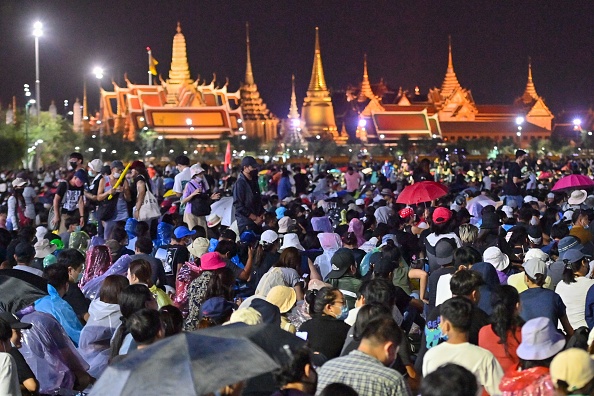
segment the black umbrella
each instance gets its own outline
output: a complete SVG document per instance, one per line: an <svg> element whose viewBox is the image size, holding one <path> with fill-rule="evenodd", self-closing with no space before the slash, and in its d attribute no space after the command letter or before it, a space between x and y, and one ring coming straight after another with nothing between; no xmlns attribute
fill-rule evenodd
<svg viewBox="0 0 594 396"><path fill-rule="evenodd" d="M47 282L42 278L26 271L10 269L0 270L0 310L6 312L15 313L26 307L31 305L37 300L48 295L47 290Z"/></svg>
<svg viewBox="0 0 594 396"><path fill-rule="evenodd" d="M186 332L164 339L146 348L133 352L122 361L108 367L93 387L90 395L108 395L112 396L123 395L157 395L174 394L178 396L202 395L214 392L227 385L233 384L279 368L278 364L265 353L262 349L246 338L217 337L215 333L206 335L201 332Z"/></svg>
<svg viewBox="0 0 594 396"><path fill-rule="evenodd" d="M292 359L291 352L305 345L305 341L298 337L282 329L278 326L268 324L248 325L241 323L235 323L230 325L219 327L214 327L196 331L201 334L206 334L219 337L240 338L247 338L264 350L271 358L281 366L289 363Z"/></svg>

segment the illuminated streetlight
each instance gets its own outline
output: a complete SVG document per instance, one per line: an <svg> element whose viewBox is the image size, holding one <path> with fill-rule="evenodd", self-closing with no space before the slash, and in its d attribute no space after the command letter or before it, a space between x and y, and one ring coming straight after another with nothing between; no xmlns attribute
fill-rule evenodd
<svg viewBox="0 0 594 396"><path fill-rule="evenodd" d="M189 126L192 125L192 120L191 118L187 118L186 120L186 124Z"/></svg>
<svg viewBox="0 0 594 396"><path fill-rule="evenodd" d="M524 117L520 116L518 116L515 121L516 123L516 125L520 125L524 123L525 120Z"/></svg>
<svg viewBox="0 0 594 396"><path fill-rule="evenodd" d="M573 120L573 125L576 126L580 126L582 122L581 119L577 118Z"/></svg>
<svg viewBox="0 0 594 396"><path fill-rule="evenodd" d="M358 124L358 126L362 128L366 127L367 121L364 119L359 119Z"/></svg>
<svg viewBox="0 0 594 396"><path fill-rule="evenodd" d="M104 71L102 67L97 66L93 68L93 73L98 80L99 78L99 80L103 78L103 75Z"/></svg>
<svg viewBox="0 0 594 396"><path fill-rule="evenodd" d="M163 140L163 136L161 135L159 135L158 138L158 140Z"/></svg>
<svg viewBox="0 0 594 396"><path fill-rule="evenodd" d="M39 58L39 39L43 34L43 27L42 22L38 21L33 24L33 34L35 38L35 57L36 79L35 84L36 91L37 115L39 121L41 109L40 95Z"/></svg>
<svg viewBox="0 0 594 396"><path fill-rule="evenodd" d="M294 119L292 119L291 123L293 127L297 128L300 124L300 120L296 118Z"/></svg>
<svg viewBox="0 0 594 396"><path fill-rule="evenodd" d="M246 138L246 135L242 135L241 138L242 140L246 140L247 136Z"/></svg>

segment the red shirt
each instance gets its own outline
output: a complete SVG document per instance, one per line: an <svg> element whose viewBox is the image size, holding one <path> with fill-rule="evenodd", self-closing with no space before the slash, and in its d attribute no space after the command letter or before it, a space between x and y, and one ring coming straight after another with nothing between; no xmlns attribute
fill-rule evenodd
<svg viewBox="0 0 594 396"><path fill-rule="evenodd" d="M479 346L491 352L495 357L502 367L505 374L509 369L513 369L517 367L519 363L519 359L516 353L517 348L521 341L521 329L517 328L514 336L509 330L507 337L507 354L503 344L500 343L500 338L493 332L492 325L488 325L481 328L479 332Z"/></svg>

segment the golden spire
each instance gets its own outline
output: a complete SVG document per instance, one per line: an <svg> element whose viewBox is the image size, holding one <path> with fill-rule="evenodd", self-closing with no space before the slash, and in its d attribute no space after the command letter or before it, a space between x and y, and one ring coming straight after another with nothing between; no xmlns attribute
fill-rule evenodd
<svg viewBox="0 0 594 396"><path fill-rule="evenodd" d="M452 52L451 36L448 36L449 45L448 50L448 64L445 77L441 88L441 96L445 98L449 97L456 89L460 89L461 87L454 70Z"/></svg>
<svg viewBox="0 0 594 396"><path fill-rule="evenodd" d="M370 85L368 74L367 63L367 56L368 55L364 54L364 60L363 79L361 85L361 89L359 95L359 101L363 101L367 98L371 99L374 98L374 95Z"/></svg>
<svg viewBox="0 0 594 396"><path fill-rule="evenodd" d="M312 69L312 73L308 90L311 91L327 91L327 88L324 75L322 63L320 47L319 40L319 29L320 28L316 27L315 45L314 60Z"/></svg>
<svg viewBox="0 0 594 396"><path fill-rule="evenodd" d="M290 119L296 119L300 118L300 116L298 110L296 99L295 86L295 77L296 76L292 75L292 90L290 107L288 117Z"/></svg>
<svg viewBox="0 0 594 396"><path fill-rule="evenodd" d="M181 84L186 82L190 83L192 82L189 69L187 57L186 41L181 29L181 23L177 22L176 33L173 39L172 53L171 68L169 72L169 78L167 83L172 84Z"/></svg>
<svg viewBox="0 0 594 396"><path fill-rule="evenodd" d="M528 67L528 79L526 87L523 95L522 96L522 101L525 103L530 103L539 98L534 85L532 77L531 60L530 56L529 58Z"/></svg>
<svg viewBox="0 0 594 396"><path fill-rule="evenodd" d="M251 59L250 49L249 28L249 24L250 23L246 22L246 46L247 50L246 63L246 68L245 79L244 83L248 85L253 85L254 83L254 79L252 70Z"/></svg>
<svg viewBox="0 0 594 396"><path fill-rule="evenodd" d="M83 119L88 119L88 110L87 95L86 82L84 82L83 89Z"/></svg>

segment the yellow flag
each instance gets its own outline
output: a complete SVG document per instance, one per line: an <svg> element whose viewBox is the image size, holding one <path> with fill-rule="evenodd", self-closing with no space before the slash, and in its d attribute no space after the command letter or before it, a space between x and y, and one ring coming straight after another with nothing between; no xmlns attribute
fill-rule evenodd
<svg viewBox="0 0 594 396"><path fill-rule="evenodd" d="M149 71L151 74L156 76L157 74L156 65L158 65L158 61L153 57L151 52L149 52Z"/></svg>

